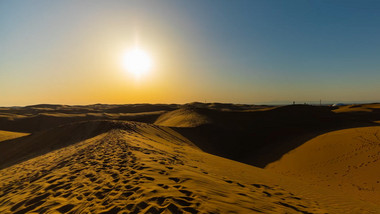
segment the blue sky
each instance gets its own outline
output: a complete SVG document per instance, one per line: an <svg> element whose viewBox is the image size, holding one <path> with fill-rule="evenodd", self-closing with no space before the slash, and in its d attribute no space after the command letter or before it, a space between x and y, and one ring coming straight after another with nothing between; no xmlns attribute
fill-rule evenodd
<svg viewBox="0 0 380 214"><path fill-rule="evenodd" d="M65 103L69 104L158 102L165 103L179 103L197 101L249 103L289 102L294 100L298 102L306 102L322 100L337 101L379 101L380 80L380 1L267 1L262 0L232 1L201 0L183 1L35 1L0 1L0 105L22 105L40 103ZM153 57L157 65L150 76L137 85L120 71L117 59L123 49L133 42L135 35L139 36L139 41Z"/></svg>

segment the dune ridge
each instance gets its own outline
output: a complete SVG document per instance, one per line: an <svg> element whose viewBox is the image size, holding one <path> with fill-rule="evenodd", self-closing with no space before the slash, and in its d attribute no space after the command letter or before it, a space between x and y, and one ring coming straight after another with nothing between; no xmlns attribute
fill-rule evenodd
<svg viewBox="0 0 380 214"><path fill-rule="evenodd" d="M67 124L33 134L24 138L5 141L0 146L0 169L31 158L77 143L114 129L122 129L127 130L134 129L138 126L143 128L144 124L152 128L150 131L154 131L155 128L164 132L168 128L155 126L137 122L124 122L109 120L95 120L93 121L84 121ZM188 143L194 145L189 141L185 141ZM181 141L184 140L180 138L177 140Z"/></svg>

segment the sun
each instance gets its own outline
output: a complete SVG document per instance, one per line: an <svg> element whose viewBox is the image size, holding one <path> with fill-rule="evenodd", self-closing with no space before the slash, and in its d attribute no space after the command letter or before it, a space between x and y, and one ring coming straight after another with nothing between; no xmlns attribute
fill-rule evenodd
<svg viewBox="0 0 380 214"><path fill-rule="evenodd" d="M147 52L142 49L138 47L134 47L134 48L126 52L125 53L123 57L123 67L128 71L135 75L136 77L140 77L148 72L152 69L152 59Z"/></svg>

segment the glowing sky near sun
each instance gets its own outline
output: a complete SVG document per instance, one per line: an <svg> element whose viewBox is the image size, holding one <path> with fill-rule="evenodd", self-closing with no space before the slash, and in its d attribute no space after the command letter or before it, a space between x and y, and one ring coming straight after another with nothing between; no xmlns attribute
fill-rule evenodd
<svg viewBox="0 0 380 214"><path fill-rule="evenodd" d="M380 80L380 2L370 0L362 1L305 1L301 0L281 1L257 1L253 0L235 1L101 1L92 0L76 1L16 1L0 1L0 106L21 105L44 103L80 104L99 103L180 103L196 101L252 103L331 100L336 101L379 101ZM141 61L151 61L151 68L137 68L148 71L136 81L136 72L126 72L125 66L120 60L136 43L136 34L139 39L139 44L147 57Z"/></svg>

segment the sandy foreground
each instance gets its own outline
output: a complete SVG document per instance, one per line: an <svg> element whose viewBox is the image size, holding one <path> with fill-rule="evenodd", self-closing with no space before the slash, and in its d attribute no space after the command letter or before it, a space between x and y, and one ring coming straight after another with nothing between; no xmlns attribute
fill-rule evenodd
<svg viewBox="0 0 380 214"><path fill-rule="evenodd" d="M135 122L111 122L119 123L118 128L113 128L94 137L14 165L10 167L0 170L0 213L380 213L380 206L373 203L361 201L328 188L320 188L276 173L205 153L188 140L170 128Z"/></svg>

